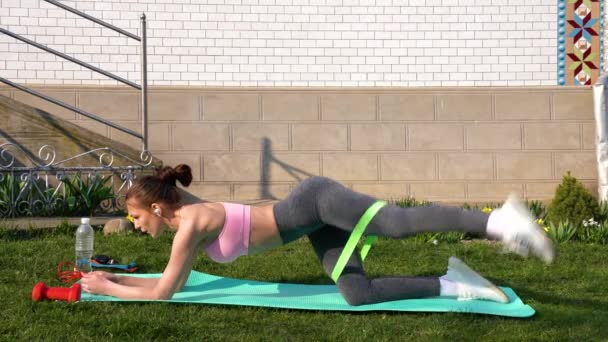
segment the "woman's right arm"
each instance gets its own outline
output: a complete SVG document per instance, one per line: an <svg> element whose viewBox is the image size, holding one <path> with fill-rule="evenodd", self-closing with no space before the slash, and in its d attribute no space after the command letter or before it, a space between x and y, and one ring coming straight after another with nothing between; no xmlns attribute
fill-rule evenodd
<svg viewBox="0 0 608 342"><path fill-rule="evenodd" d="M128 286L155 287L160 279L158 278L145 278L134 276L123 275L119 275L108 273L110 275L106 277L111 281L118 284ZM178 292L182 289L186 282L190 273L189 272L183 274L180 278L176 290ZM191 270L194 261L192 257L188 263L185 267Z"/></svg>
<svg viewBox="0 0 608 342"><path fill-rule="evenodd" d="M116 278L118 282L114 282L110 279L99 273L84 274L81 281L84 291L95 294L107 295L125 299L170 299L179 287L183 286L183 281L191 271L192 260L196 255L196 251L200 241L200 237L192 227L181 227L173 240L169 261L161 277L151 286L152 282L132 279L136 277L123 276ZM132 283L136 281L138 285L129 286L120 282Z"/></svg>
<svg viewBox="0 0 608 342"><path fill-rule="evenodd" d="M144 278L132 276L127 276L123 275L121 276L117 276L117 278L115 282L121 285L130 286L151 287L155 287L158 282L159 278Z"/></svg>
<svg viewBox="0 0 608 342"><path fill-rule="evenodd" d="M154 287L158 281L158 278L144 278L135 276L121 275L114 274L109 272L101 271L96 271L93 273L99 274L111 281L118 284L128 286Z"/></svg>

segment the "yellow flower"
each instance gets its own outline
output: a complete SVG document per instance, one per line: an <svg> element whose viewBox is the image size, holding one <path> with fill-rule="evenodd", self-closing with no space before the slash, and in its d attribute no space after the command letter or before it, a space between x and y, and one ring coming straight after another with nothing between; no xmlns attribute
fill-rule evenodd
<svg viewBox="0 0 608 342"><path fill-rule="evenodd" d="M132 223L134 223L134 219L131 215L127 215L126 218L126 219Z"/></svg>
<svg viewBox="0 0 608 342"><path fill-rule="evenodd" d="M546 231L545 232L549 233L547 232L549 232L549 227L546 226L542 228Z"/></svg>
<svg viewBox="0 0 608 342"><path fill-rule="evenodd" d="M492 208L486 207L485 207L481 210L485 213L490 213L492 210Z"/></svg>
<svg viewBox="0 0 608 342"><path fill-rule="evenodd" d="M536 220L536 222L540 225L544 225L544 220L539 218L539 219Z"/></svg>

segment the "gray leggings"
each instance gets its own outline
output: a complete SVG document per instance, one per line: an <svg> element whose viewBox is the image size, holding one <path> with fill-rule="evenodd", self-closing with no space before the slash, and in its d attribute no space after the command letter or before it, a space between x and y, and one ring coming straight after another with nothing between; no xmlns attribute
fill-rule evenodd
<svg viewBox="0 0 608 342"><path fill-rule="evenodd" d="M274 205L274 214L283 243L288 243L307 234L321 262L326 273L330 275L355 225L367 208L377 200L373 197L353 191L330 179L316 176L303 180L287 198ZM480 211L462 209L457 207L441 206L436 205L424 207L402 208L390 204L379 210L366 229L366 234L395 238L402 238L421 232L438 232L455 231L475 233L485 235L488 215ZM364 271L359 253L355 252L350 258L342 274L337 281L337 286L347 302L352 305L369 304L402 299L439 296L439 279L435 277L410 277L398 276L369 279Z"/></svg>

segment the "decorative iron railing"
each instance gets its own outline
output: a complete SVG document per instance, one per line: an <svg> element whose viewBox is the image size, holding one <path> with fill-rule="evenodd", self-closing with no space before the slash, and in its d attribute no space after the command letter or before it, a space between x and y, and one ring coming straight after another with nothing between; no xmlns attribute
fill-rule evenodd
<svg viewBox="0 0 608 342"><path fill-rule="evenodd" d="M65 159L57 160L54 148L48 144L39 148L37 157L18 145L11 143L0 144L0 217L5 218L28 216L78 216L102 213L109 214L124 212L124 199L127 190L138 175L152 172L152 156L145 151L140 154L140 160L135 160L126 155L106 147L91 150ZM78 164L80 159L92 157L98 160L98 166L68 166L74 164Z"/></svg>

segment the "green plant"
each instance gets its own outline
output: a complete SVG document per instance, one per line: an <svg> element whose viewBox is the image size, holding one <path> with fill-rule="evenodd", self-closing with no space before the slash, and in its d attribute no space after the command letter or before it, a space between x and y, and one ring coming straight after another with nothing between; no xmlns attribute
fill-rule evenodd
<svg viewBox="0 0 608 342"><path fill-rule="evenodd" d="M425 200L419 201L412 197L408 197L396 201L393 203L397 206L402 207L412 207L425 206L432 205L432 202L427 201Z"/></svg>
<svg viewBox="0 0 608 342"><path fill-rule="evenodd" d="M46 211L44 205L44 194L46 190L44 188L44 183L38 180L22 180L21 175L16 175L11 173L0 178L0 213L8 217L23 216L37 216Z"/></svg>
<svg viewBox="0 0 608 342"><path fill-rule="evenodd" d="M597 219L600 223L601 222L608 220L608 201L600 201L598 204L598 214Z"/></svg>
<svg viewBox="0 0 608 342"><path fill-rule="evenodd" d="M456 243L466 238L466 234L459 232L451 232L433 233L428 232L424 233L420 233L413 236L412 239L420 243L427 244L431 243L435 244L443 242L444 243Z"/></svg>
<svg viewBox="0 0 608 342"><path fill-rule="evenodd" d="M19 193L24 185L24 182L20 182L15 176L11 174L7 174L0 178L0 212L8 214L13 198Z"/></svg>
<svg viewBox="0 0 608 342"><path fill-rule="evenodd" d="M565 220L556 225L552 221L545 229L548 235L557 243L561 243L569 241L574 237L577 232L577 226L571 223L567 220Z"/></svg>
<svg viewBox="0 0 608 342"><path fill-rule="evenodd" d="M112 176L104 177L100 175L96 175L82 179L80 172L72 177L65 177L60 180L64 185L62 192L54 187L49 187L41 180L30 178L23 180L20 175L9 173L0 177L0 215L4 217L43 216L70 216L91 215L98 211L103 201L110 200L115 198L112 187L107 185Z"/></svg>
<svg viewBox="0 0 608 342"><path fill-rule="evenodd" d="M67 211L74 215L91 215L98 211L102 202L111 199L115 197L111 186L106 185L112 177L111 175L106 177L97 174L91 177L87 177L83 180L79 172L71 178L67 177L61 179L65 186L64 201Z"/></svg>
<svg viewBox="0 0 608 342"><path fill-rule="evenodd" d="M438 242L453 243L457 243L464 239L466 237L465 233L457 232L444 232L446 233L442 233L438 234L437 238Z"/></svg>
<svg viewBox="0 0 608 342"><path fill-rule="evenodd" d="M428 233L418 233L411 237L411 239L419 243L427 244L428 243L433 243L434 241L438 241L437 238L439 234L440 233L430 233L426 232Z"/></svg>
<svg viewBox="0 0 608 342"><path fill-rule="evenodd" d="M42 199L46 205L41 213L40 211L40 215L45 216L52 216L57 215L61 212L62 208L61 208L63 200L62 194L58 190L52 187L46 189L41 193Z"/></svg>
<svg viewBox="0 0 608 342"><path fill-rule="evenodd" d="M502 206L502 203L490 202L488 203L483 204L485 205L477 204L471 205L467 203L464 203L462 207L469 210L470 209L481 210L487 213L491 212L493 210Z"/></svg>
<svg viewBox="0 0 608 342"><path fill-rule="evenodd" d="M555 224L564 221L568 221L576 226L581 226L583 221L592 218L598 218L599 208L598 202L588 190L574 177L568 172L563 178L561 184L557 187L554 198L549 207L547 214L547 221Z"/></svg>
<svg viewBox="0 0 608 342"><path fill-rule="evenodd" d="M19 203L25 202L29 204L27 215L38 216L51 216L56 215L59 213L61 202L61 195L57 193L54 187L50 187L43 181L39 179L29 179L27 183L28 188L22 195L19 201Z"/></svg>
<svg viewBox="0 0 608 342"><path fill-rule="evenodd" d="M547 214L546 206L543 202L535 200L532 200L527 202L528 207L531 213L538 219L544 220Z"/></svg>
<svg viewBox="0 0 608 342"><path fill-rule="evenodd" d="M608 244L608 221L602 221L601 223L589 224L583 232L580 237L581 240L585 242L592 243L604 244Z"/></svg>

